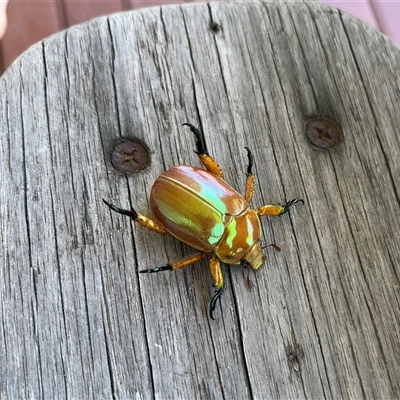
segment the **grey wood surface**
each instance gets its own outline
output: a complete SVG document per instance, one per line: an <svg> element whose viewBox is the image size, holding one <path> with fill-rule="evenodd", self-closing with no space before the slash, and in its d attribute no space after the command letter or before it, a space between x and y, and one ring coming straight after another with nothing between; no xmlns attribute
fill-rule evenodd
<svg viewBox="0 0 400 400"><path fill-rule="evenodd" d="M39 43L23 54L0 79L0 231L2 243L0 250L0 398L5 399L290 399L400 399L399 261L400 199L400 51L378 31L339 11L311 3L255 3L218 3L165 7L112 15L69 29ZM254 151L257 180L253 206L303 196L307 204L296 206L288 215L263 220L264 243L276 242L283 250L266 249L266 264L250 275L254 288L246 287L242 266L224 267L227 287L213 322L206 313L213 290L206 260L174 273L138 274L138 270L170 263L194 252L171 237L158 235L107 209L100 199L147 214L151 184L162 171L179 164L199 165L192 135L182 122L190 122L204 129L210 151L225 171L226 180L242 192L245 180L246 144ZM109 153L122 138L134 138L142 140L151 151L151 165L140 174L127 176L112 169ZM315 150L305 136L305 120L321 115L336 120L343 128L344 141L332 151Z"/></svg>

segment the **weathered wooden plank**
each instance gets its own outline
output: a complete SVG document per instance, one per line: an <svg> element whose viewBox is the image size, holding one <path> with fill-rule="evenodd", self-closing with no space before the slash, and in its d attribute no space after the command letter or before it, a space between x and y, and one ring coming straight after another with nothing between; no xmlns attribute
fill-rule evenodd
<svg viewBox="0 0 400 400"><path fill-rule="evenodd" d="M0 80L0 122L1 236L0 301L1 397L6 398L393 398L400 397L399 372L399 220L399 121L399 51L377 31L338 11L307 3L286 4L250 2L204 4L157 8L111 16L72 28L30 49ZM307 203L281 218L263 220L265 243L276 242L283 251L267 250L265 267L249 275L256 287L247 290L241 267L224 268L228 286L211 322L206 312L212 292L206 260L178 272L139 276L139 270L174 261L194 251L171 238L157 235L106 209L100 198L147 214L150 185L161 172L176 164L199 165L191 133L181 123L188 121L204 129L210 150L225 171L226 179L240 191L245 185L246 144L255 152L257 183L254 206L303 195ZM142 173L128 177L115 171L109 161L111 150L121 139L133 137L145 142L151 153L151 165ZM334 151L315 151L304 135L305 120L316 115L329 116L343 127L344 141Z"/></svg>

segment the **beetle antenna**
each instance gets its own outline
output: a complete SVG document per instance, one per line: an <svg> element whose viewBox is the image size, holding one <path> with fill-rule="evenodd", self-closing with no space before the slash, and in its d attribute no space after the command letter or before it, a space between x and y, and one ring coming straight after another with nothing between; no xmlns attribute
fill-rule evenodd
<svg viewBox="0 0 400 400"><path fill-rule="evenodd" d="M252 289L254 287L254 283L252 281L249 276L250 272L250 270L246 265L245 267L247 270L247 276L246 278L245 274L243 270L243 277L247 285L248 289Z"/></svg>
<svg viewBox="0 0 400 400"><path fill-rule="evenodd" d="M211 303L210 301L209 312L210 318L214 320L213 313L216 307L216 302L217 304L218 299L220 299L223 292L223 288L219 289L219 291L218 289L212 298Z"/></svg>
<svg viewBox="0 0 400 400"><path fill-rule="evenodd" d="M277 245L274 243L270 243L272 244L265 245L260 248L263 249L264 249L268 247L273 247L276 251L280 252L281 250L281 248Z"/></svg>
<svg viewBox="0 0 400 400"><path fill-rule="evenodd" d="M193 125L189 123L184 123L181 125L185 126L189 126L191 130L194 134L196 137L196 142L195 140L196 148L195 153L198 154L208 154L207 148L205 140L204 135L200 130Z"/></svg>

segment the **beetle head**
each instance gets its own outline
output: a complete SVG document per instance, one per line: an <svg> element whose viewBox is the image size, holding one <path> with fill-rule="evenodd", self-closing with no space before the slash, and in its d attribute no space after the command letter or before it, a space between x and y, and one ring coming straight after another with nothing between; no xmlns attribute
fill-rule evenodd
<svg viewBox="0 0 400 400"><path fill-rule="evenodd" d="M245 254L244 259L254 270L259 269L262 265L264 261L265 257L262 251L261 245L260 241L257 241L247 253Z"/></svg>

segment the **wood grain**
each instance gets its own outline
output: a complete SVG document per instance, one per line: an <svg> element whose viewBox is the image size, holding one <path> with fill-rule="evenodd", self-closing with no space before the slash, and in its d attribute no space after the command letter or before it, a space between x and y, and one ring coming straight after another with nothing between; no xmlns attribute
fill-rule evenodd
<svg viewBox="0 0 400 400"><path fill-rule="evenodd" d="M346 14L317 4L248 2L181 5L117 14L71 28L32 47L0 78L0 195L1 225L0 312L1 398L133 399L206 398L244 399L287 398L400 398L399 306L400 140L399 50L380 33ZM190 122L204 129L209 149L224 170L227 181L243 192L245 179L246 145L253 149L257 176L254 206L302 196L307 202L283 217L263 220L264 241L282 246L281 253L267 248L265 266L249 275L255 286L247 289L242 267L224 267L227 287L213 322L207 316L207 306L213 292L206 259L181 272L139 275L138 271L172 262L194 252L173 238L155 234L108 210L101 199L147 214L151 184L161 172L177 164L199 165L192 135L182 122ZM115 144L126 138L138 138L150 148L151 165L141 174L126 177L112 168L109 156ZM332 118L343 128L344 141L332 151L315 150L305 137L305 121L317 115Z"/></svg>

